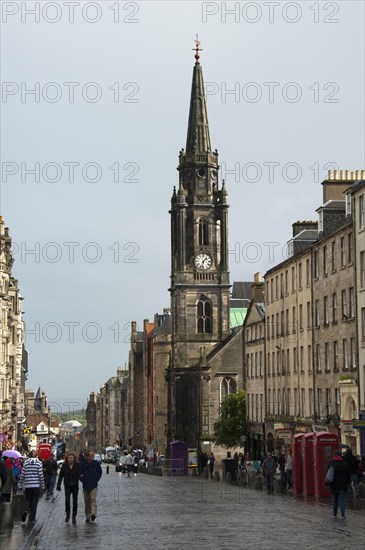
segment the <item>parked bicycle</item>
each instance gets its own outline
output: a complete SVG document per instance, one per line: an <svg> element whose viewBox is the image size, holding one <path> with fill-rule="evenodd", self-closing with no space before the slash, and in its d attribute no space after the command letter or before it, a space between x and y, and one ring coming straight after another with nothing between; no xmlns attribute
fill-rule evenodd
<svg viewBox="0 0 365 550"><path fill-rule="evenodd" d="M247 487L248 485L249 479L249 475L245 464L243 463L239 463L237 467L236 474L236 480L238 484L238 485Z"/></svg>

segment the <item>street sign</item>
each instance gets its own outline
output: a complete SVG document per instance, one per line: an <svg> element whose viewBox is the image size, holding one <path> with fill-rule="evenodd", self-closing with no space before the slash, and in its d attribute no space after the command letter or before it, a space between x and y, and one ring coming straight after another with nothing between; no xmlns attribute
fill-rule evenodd
<svg viewBox="0 0 365 550"><path fill-rule="evenodd" d="M354 420L353 421L353 428L356 429L365 429L365 420L363 419L356 419Z"/></svg>

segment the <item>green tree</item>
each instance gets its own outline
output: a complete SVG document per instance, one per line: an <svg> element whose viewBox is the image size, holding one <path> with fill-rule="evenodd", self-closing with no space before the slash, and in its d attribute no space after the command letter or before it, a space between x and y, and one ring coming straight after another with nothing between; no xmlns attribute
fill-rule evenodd
<svg viewBox="0 0 365 550"><path fill-rule="evenodd" d="M221 403L220 410L220 418L214 425L214 439L217 444L227 448L239 446L241 441L241 437L246 434L246 395L245 391L241 391L234 394L230 394L225 396Z"/></svg>

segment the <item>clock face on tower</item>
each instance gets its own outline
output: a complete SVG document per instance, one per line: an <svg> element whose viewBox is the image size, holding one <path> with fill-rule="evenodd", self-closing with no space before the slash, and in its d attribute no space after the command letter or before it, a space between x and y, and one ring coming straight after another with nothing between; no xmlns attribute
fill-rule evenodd
<svg viewBox="0 0 365 550"><path fill-rule="evenodd" d="M198 269L207 270L212 266L212 259L208 254L204 253L200 253L195 257L194 262L195 265Z"/></svg>

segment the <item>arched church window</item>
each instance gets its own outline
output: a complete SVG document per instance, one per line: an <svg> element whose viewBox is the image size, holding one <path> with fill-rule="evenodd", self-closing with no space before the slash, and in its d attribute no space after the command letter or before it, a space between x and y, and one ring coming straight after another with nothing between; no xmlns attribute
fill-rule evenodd
<svg viewBox="0 0 365 550"><path fill-rule="evenodd" d="M203 219L200 219L198 223L198 244L201 245L207 245L209 244L208 239L208 224L207 220Z"/></svg>
<svg viewBox="0 0 365 550"><path fill-rule="evenodd" d="M197 304L197 329L198 333L212 333L212 307L211 302L207 297L202 297Z"/></svg>
<svg viewBox="0 0 365 550"><path fill-rule="evenodd" d="M221 401L228 395L236 393L237 389L236 381L232 378L230 377L226 377L221 380L220 385L220 401Z"/></svg>

